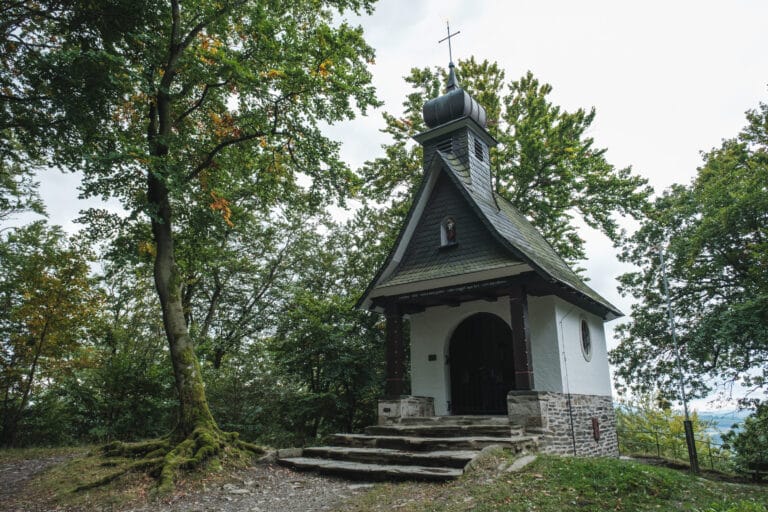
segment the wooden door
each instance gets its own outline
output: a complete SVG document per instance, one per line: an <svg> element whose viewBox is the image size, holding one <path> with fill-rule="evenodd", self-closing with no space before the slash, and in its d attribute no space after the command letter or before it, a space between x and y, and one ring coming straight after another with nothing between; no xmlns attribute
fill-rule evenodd
<svg viewBox="0 0 768 512"><path fill-rule="evenodd" d="M451 413L457 415L461 414L474 415L507 414L507 406L506 397L509 390L514 389L514 367L512 347L512 332L507 323L497 316L489 313L478 313L464 320L456 329L451 338L449 348L449 357L451 384Z"/></svg>

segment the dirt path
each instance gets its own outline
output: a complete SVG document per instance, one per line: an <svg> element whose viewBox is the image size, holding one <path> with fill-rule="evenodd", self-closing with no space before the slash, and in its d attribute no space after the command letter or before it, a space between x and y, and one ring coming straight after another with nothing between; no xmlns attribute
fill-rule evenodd
<svg viewBox="0 0 768 512"><path fill-rule="evenodd" d="M196 488L181 482L173 495L160 500L122 508L121 512L284 512L316 512L332 510L355 494L367 491L373 484L322 476L312 473L296 472L272 463L259 463L250 468L232 472L225 481ZM0 462L0 511L33 511L42 510L34 498L25 502L23 496L26 483L36 474L51 466L66 461L69 457L64 456ZM110 507L111 511L118 512Z"/></svg>
<svg viewBox="0 0 768 512"><path fill-rule="evenodd" d="M72 457L70 456L52 456L33 459L25 459L9 461L0 461L0 510L5 510L3 504L8 502L12 497L16 497L23 492L25 484L35 475L47 468L53 465L61 463Z"/></svg>
<svg viewBox="0 0 768 512"><path fill-rule="evenodd" d="M332 510L354 494L368 490L373 484L355 482L309 473L293 471L270 463L263 463L235 473L228 483L218 484L205 489L189 491L182 486L174 496L159 503L152 503L142 507L129 509L133 512L206 512L210 511L227 512L315 512Z"/></svg>

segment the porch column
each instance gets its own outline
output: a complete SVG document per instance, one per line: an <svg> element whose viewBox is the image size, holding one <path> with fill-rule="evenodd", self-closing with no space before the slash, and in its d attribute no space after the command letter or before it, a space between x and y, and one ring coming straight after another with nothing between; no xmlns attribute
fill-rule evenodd
<svg viewBox="0 0 768 512"><path fill-rule="evenodd" d="M385 307L386 329L386 374L385 395L388 397L398 397L404 393L405 360L403 332L403 320L399 305L395 302L388 302Z"/></svg>
<svg viewBox="0 0 768 512"><path fill-rule="evenodd" d="M512 333L515 385L516 390L534 390L534 382L528 314L527 296L525 287L520 286L513 289L510 293L510 306Z"/></svg>

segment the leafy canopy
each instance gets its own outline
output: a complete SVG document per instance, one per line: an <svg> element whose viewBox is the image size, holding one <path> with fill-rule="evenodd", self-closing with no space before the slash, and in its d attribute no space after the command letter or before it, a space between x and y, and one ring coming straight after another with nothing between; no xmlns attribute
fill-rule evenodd
<svg viewBox="0 0 768 512"><path fill-rule="evenodd" d="M622 292L639 300L632 308L632 322L619 327L620 345L610 354L621 389L644 392L658 387L668 397L676 396L675 348L669 335L659 262L659 248L664 250L670 284L670 293L688 388L694 395L705 396L717 386L738 383L753 389L765 389L768 372L768 215L768 105L763 104L747 113L748 124L738 136L704 154L704 163L690 185L674 185L658 198L638 231L624 245L621 259L640 267L639 271L627 273L620 278Z"/></svg>
<svg viewBox="0 0 768 512"><path fill-rule="evenodd" d="M361 29L333 21L336 11L370 9L371 2L360 0L254 2L239 0L186 3L126 0L103 2L49 2L38 6L25 2L13 2L3 13L5 71L0 76L4 94L0 100L0 128L15 136L27 153L46 147L49 161L63 169L83 171L83 195L118 197L129 211L147 211L144 172L150 167L175 194L197 192L182 198L214 207L226 221L232 221L223 190L234 181L259 181L262 198L275 198L284 187L297 187L298 175L311 177L314 191L345 192L354 178L337 157L337 144L321 135L319 124L353 117L355 110L376 104L367 68L374 51L364 42ZM158 154L155 144L166 148Z"/></svg>
<svg viewBox="0 0 768 512"><path fill-rule="evenodd" d="M63 376L79 365L90 320L101 305L101 297L89 279L89 254L73 240L68 240L58 228L48 227L42 220L27 226L9 231L0 240L0 341L0 388L2 420L0 427L0 444L9 445L13 443L30 401L47 379Z"/></svg>

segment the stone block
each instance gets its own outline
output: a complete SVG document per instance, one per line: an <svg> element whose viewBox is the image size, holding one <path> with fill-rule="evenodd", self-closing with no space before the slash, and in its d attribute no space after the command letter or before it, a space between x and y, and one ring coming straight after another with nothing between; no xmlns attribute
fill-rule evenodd
<svg viewBox="0 0 768 512"><path fill-rule="evenodd" d="M508 393L507 398L508 414L510 423L519 425L523 427L527 430L534 429L538 432L545 431L549 428L548 405L548 394L534 391L517 391L513 390Z"/></svg>
<svg viewBox="0 0 768 512"><path fill-rule="evenodd" d="M434 417L434 397L402 396L394 398L383 398L378 400L378 425L384 425L400 423L402 418L415 417Z"/></svg>

